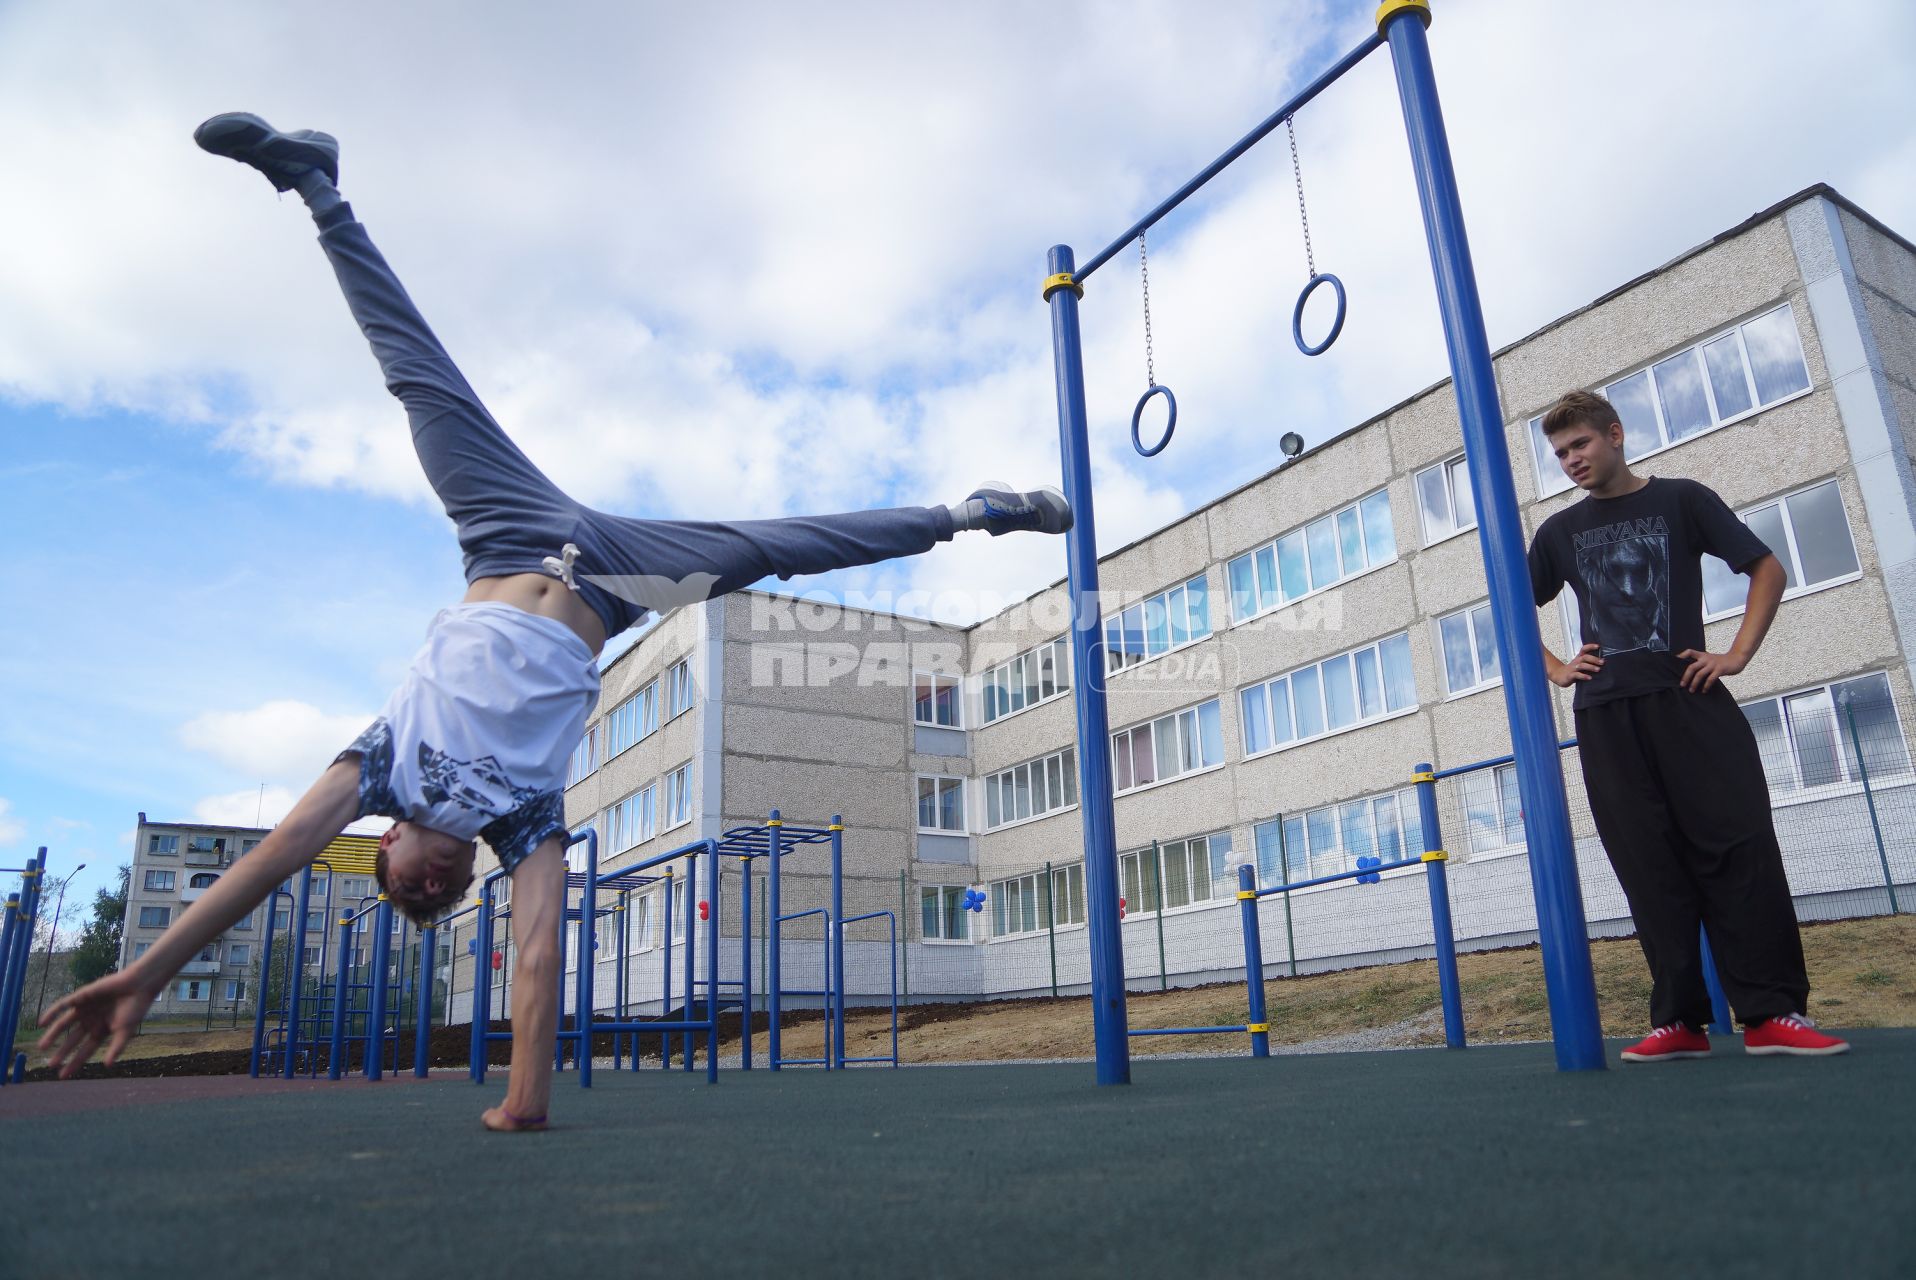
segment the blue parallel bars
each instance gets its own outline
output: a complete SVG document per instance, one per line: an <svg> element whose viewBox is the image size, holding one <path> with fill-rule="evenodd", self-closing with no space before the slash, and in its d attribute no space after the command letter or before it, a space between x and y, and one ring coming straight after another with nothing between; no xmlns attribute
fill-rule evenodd
<svg viewBox="0 0 1916 1280"><path fill-rule="evenodd" d="M1076 272L1070 247L1052 247L1042 291L1051 315L1064 490L1077 518L1066 545L1075 669L1092 675L1079 681L1076 697L1093 1008L1098 1084L1128 1083L1129 1076L1110 779L1096 544L1078 307L1089 275L1370 53L1387 44L1391 51L1432 264L1472 483L1478 498L1480 535L1498 640L1507 667L1504 689L1525 813L1533 818L1530 855L1558 1069L1603 1070L1604 1060L1583 913L1561 775L1548 744L1554 741L1554 718L1543 675L1540 635L1529 595L1523 541L1484 322L1427 41L1427 0L1386 0L1377 11L1377 31Z"/></svg>
<svg viewBox="0 0 1916 1280"><path fill-rule="evenodd" d="M17 1062L13 1051L17 1026L24 998L24 985L47 867L47 850L43 845L21 870L21 885L17 893L9 895L6 902L4 926L0 926L0 1083L23 1078L24 1053Z"/></svg>

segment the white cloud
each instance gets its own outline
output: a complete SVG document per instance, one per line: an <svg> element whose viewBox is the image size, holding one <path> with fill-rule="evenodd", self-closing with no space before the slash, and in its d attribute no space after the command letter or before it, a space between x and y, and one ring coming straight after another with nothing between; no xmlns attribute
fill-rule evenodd
<svg viewBox="0 0 1916 1280"><path fill-rule="evenodd" d="M273 700L247 710L205 712L181 726L178 737L184 746L209 756L238 775L304 787L310 784L373 718L370 713L329 714L309 704L294 700ZM232 797L215 797L203 803L222 803ZM258 786L244 794L258 800Z"/></svg>
<svg viewBox="0 0 1916 1280"><path fill-rule="evenodd" d="M11 801L0 796L0 845L10 845L18 841L25 835L26 829L24 824L11 815Z"/></svg>
<svg viewBox="0 0 1916 1280"><path fill-rule="evenodd" d="M192 817L195 822L211 825L258 827L272 827L284 818L298 798L300 793L284 786L268 786L262 791L257 788L204 797L192 805Z"/></svg>

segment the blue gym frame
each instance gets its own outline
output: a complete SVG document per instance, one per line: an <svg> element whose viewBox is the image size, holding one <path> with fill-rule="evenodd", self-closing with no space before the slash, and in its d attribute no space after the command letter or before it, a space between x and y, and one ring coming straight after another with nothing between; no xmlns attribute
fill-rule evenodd
<svg viewBox="0 0 1916 1280"><path fill-rule="evenodd" d="M1390 47L1415 172L1472 484L1478 500L1479 530L1498 642L1507 673L1503 688L1530 842L1529 855L1558 1070L1603 1070L1605 1064L1583 908L1537 623L1525 563L1525 547L1484 322L1426 34L1431 16L1427 0L1386 0L1376 12L1377 31L1079 269L1069 245L1051 248L1043 291L1051 317L1065 493L1076 516L1067 544L1080 770L1097 1083L1128 1084L1130 1075L1106 701L1096 539L1078 307L1085 279L1261 139L1380 47Z"/></svg>

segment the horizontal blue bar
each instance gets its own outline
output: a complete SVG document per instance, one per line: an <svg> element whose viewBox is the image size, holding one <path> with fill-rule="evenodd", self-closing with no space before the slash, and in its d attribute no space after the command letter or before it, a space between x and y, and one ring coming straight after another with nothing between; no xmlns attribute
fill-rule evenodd
<svg viewBox="0 0 1916 1280"><path fill-rule="evenodd" d="M781 1057L777 1061L781 1066L800 1065L823 1065L827 1060L823 1058L810 1058L798 1059Z"/></svg>
<svg viewBox="0 0 1916 1280"><path fill-rule="evenodd" d="M1130 1036L1162 1036L1186 1034L1239 1033L1245 1032L1249 1029L1241 1024L1236 1026L1218 1026L1154 1029L1131 1029L1126 1033Z"/></svg>
<svg viewBox="0 0 1916 1280"><path fill-rule="evenodd" d="M1252 146L1382 45L1385 41L1379 31L1374 33L1272 114L1187 183L1075 272L1074 280L1081 283L1106 262L1238 158Z"/></svg>
<svg viewBox="0 0 1916 1280"><path fill-rule="evenodd" d="M661 1031L673 1031L710 1030L714 1024L709 1020L686 1022L681 1021L663 1022L606 1022L595 1019L592 1024L593 1033L605 1032L638 1033ZM566 1036L576 1038L578 1032L567 1032Z"/></svg>
<svg viewBox="0 0 1916 1280"><path fill-rule="evenodd" d="M1377 866L1343 872L1299 882L1258 889L1257 893L1260 898L1324 884L1423 864L1420 856L1383 863Z"/></svg>
<svg viewBox="0 0 1916 1280"><path fill-rule="evenodd" d="M895 1061L889 1054L869 1057L844 1057L839 1060L843 1063L864 1063L883 1062L890 1063Z"/></svg>
<svg viewBox="0 0 1916 1280"><path fill-rule="evenodd" d="M783 923L813 915L824 915L829 916L829 908L815 908L796 913L778 916L777 923Z"/></svg>
<svg viewBox="0 0 1916 1280"><path fill-rule="evenodd" d="M884 918L892 918L894 913L888 910L881 910L844 919L840 924L847 925L869 919Z"/></svg>
<svg viewBox="0 0 1916 1280"><path fill-rule="evenodd" d="M1507 754L1502 756L1456 767L1434 771L1434 778L1443 779L1487 768L1492 768L1515 762L1515 756ZM1577 746L1577 739L1571 738L1558 743L1559 752Z"/></svg>

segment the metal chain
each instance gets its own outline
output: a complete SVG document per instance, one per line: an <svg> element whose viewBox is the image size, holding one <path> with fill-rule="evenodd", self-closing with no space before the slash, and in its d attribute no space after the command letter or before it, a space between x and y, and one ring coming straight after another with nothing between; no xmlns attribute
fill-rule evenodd
<svg viewBox="0 0 1916 1280"><path fill-rule="evenodd" d="M1145 232L1140 232L1138 239L1140 254L1140 267L1143 295L1143 315L1147 362L1147 387L1155 387L1153 343L1149 295L1148 258Z"/></svg>
<svg viewBox="0 0 1916 1280"><path fill-rule="evenodd" d="M1310 276L1314 279L1316 275L1301 175L1301 168L1292 117L1286 117L1286 124L1289 137L1300 214L1300 218L1306 250L1307 266Z"/></svg>

